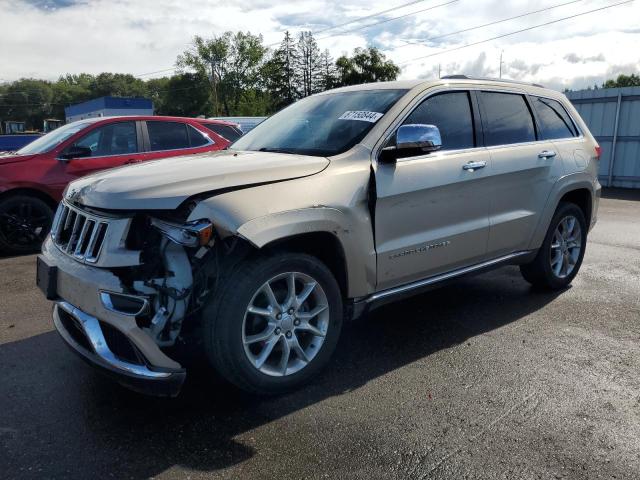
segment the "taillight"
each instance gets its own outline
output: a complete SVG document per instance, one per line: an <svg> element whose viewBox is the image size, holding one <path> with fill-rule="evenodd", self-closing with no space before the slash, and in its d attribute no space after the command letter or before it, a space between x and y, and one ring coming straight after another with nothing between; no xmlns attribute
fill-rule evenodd
<svg viewBox="0 0 640 480"><path fill-rule="evenodd" d="M596 159L599 160L601 156L602 150L602 149L597 143L595 146L595 151Z"/></svg>

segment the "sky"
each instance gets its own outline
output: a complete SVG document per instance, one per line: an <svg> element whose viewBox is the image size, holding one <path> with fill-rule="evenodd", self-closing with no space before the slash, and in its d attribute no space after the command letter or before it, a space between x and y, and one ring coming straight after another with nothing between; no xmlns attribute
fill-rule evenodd
<svg viewBox="0 0 640 480"><path fill-rule="evenodd" d="M625 0L511 0L300 0L285 2L269 0L0 0L0 83L22 78L40 78L53 80L66 73L118 72L138 75L143 79L170 74L177 56L188 48L194 35L210 37L226 32L242 30L262 35L266 45L278 43L287 29L293 34L306 30L314 32L320 47L328 49L335 58L358 47L375 46L402 68L400 79L435 78L439 75L459 74L499 77L501 54L503 78L535 82L560 90L586 88L622 73L628 74L640 71L640 0L593 12L587 12L619 3ZM514 34L508 34L549 22L555 23ZM515 16L519 18L476 28ZM555 21L583 13L572 19ZM344 25L366 16L370 18ZM391 9L382 15L370 16Z"/></svg>

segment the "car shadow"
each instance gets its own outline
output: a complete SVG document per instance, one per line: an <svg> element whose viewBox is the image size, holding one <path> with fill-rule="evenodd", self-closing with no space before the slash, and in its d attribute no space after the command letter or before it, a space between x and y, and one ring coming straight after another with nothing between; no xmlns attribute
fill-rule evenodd
<svg viewBox="0 0 640 480"><path fill-rule="evenodd" d="M149 478L176 466L198 472L214 472L246 461L268 445L248 445L237 441L235 437L334 396L347 394L375 379L430 355L516 321L542 308L562 293L535 292L522 279L516 266L470 278L398 303L387 305L358 320L345 324L335 357L327 369L307 387L283 396L262 398L246 394L202 372L191 372L182 394L176 399L161 399L142 396L126 390L97 374L66 350L54 331L0 346L0 363L4 370L0 383L2 394L0 409L0 469L10 478L35 476L89 478Z"/></svg>

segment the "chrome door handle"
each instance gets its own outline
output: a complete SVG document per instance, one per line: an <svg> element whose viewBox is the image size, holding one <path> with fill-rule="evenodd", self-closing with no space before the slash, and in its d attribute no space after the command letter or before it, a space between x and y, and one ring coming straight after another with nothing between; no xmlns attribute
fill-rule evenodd
<svg viewBox="0 0 640 480"><path fill-rule="evenodd" d="M472 172L478 169L484 168L486 165L486 161L477 161L473 162L473 161L465 164L462 168L463 170Z"/></svg>
<svg viewBox="0 0 640 480"><path fill-rule="evenodd" d="M543 150L538 154L538 158L544 159L545 158L552 158L556 156L556 152L555 151Z"/></svg>

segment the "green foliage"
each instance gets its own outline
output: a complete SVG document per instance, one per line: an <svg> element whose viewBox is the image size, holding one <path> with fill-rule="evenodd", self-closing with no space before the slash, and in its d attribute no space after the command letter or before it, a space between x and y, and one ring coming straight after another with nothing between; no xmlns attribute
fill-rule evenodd
<svg viewBox="0 0 640 480"><path fill-rule="evenodd" d="M102 96L146 97L152 99L157 113L163 115L188 116L257 116L268 115L305 96L339 86L396 79L401 69L375 48L356 49L351 56L341 56L335 63L327 50L321 52L311 32L301 32L296 40L286 31L282 43L272 52L263 45L262 37L246 32L227 32L222 35L209 38L195 36L191 47L177 58L178 73L174 76L143 80L129 74L107 72L95 75L85 73L63 75L56 82L34 79L22 79L6 84L0 84L0 121L13 120L26 121L28 129L42 129L44 118L65 119L64 107ZM605 86L639 85L639 76L621 76L611 85L607 82Z"/></svg>
<svg viewBox="0 0 640 480"><path fill-rule="evenodd" d="M605 88L628 87L636 86L640 86L640 75L633 74L629 75L620 74L615 80L611 79L603 83L602 87Z"/></svg>
<svg viewBox="0 0 640 480"><path fill-rule="evenodd" d="M340 85L352 85L364 83L396 80L400 72L400 68L390 60L387 60L384 54L374 47L364 48L356 48L351 57L341 56L336 62L338 73L338 81Z"/></svg>
<svg viewBox="0 0 640 480"><path fill-rule="evenodd" d="M199 36L195 36L191 48L178 57L176 64L182 70L189 69L194 70L201 75L208 78L211 91L211 99L215 115L231 115L231 112L238 109L246 93L258 85L260 78L260 72L267 50L262 44L262 37L254 35L248 32L239 32L235 33L228 31L221 36L205 39Z"/></svg>

